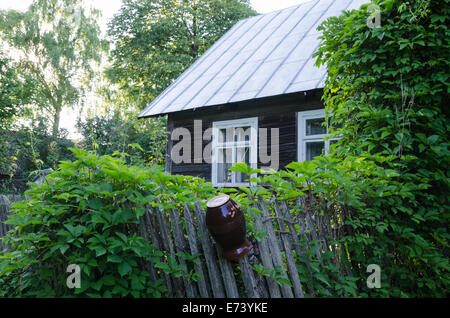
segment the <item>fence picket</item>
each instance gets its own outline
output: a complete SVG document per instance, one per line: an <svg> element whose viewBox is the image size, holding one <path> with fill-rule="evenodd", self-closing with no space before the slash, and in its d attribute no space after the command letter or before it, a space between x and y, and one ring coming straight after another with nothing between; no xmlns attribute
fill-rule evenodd
<svg viewBox="0 0 450 318"><path fill-rule="evenodd" d="M233 271L232 265L230 262L223 258L222 253L223 252L221 247L217 245L216 244L216 249L218 257L219 266L221 270L225 289L228 298L238 298L239 294L237 288Z"/></svg>
<svg viewBox="0 0 450 318"><path fill-rule="evenodd" d="M274 268L271 255L270 256L269 243L267 237L263 237L258 243L258 245L260 252L262 264L265 268L272 269ZM279 286L274 279L270 277L266 277L266 279L270 295L273 298L281 298L281 294ZM265 228L260 217L256 216L254 223L255 229L260 232L265 231Z"/></svg>
<svg viewBox="0 0 450 318"><path fill-rule="evenodd" d="M185 241L184 234L181 227L178 213L172 209L170 209L171 225L172 230L174 235L175 243L175 247L177 252L186 252L186 246ZM195 288L194 282L192 280L188 280L186 276L188 270L186 261L180 256L178 258L180 265L186 267L186 271L184 277L183 275L183 280L186 287L186 294L188 298L193 298L197 296L197 292Z"/></svg>
<svg viewBox="0 0 450 318"><path fill-rule="evenodd" d="M165 211L159 208L156 214L156 219L158 220L161 236L162 242L165 250L170 256L175 258L175 253L173 241L171 236ZM183 281L177 277L172 277L174 285L175 293L178 298L182 298L184 296L183 289L184 291Z"/></svg>
<svg viewBox="0 0 450 318"><path fill-rule="evenodd" d="M142 216L140 219L140 225L139 223L140 228L140 232L142 237L143 237L148 241L150 241L150 238L148 234L147 226L145 218L145 216ZM152 262L149 262L146 266L148 272L150 276L150 280L153 282L156 282L158 278L157 277L157 276L154 265Z"/></svg>
<svg viewBox="0 0 450 318"><path fill-rule="evenodd" d="M288 204L284 201L283 200L281 207L283 216L288 220L288 226L290 234L294 243L294 247L297 254L297 256L307 256L306 251L303 246L303 244L295 244L295 242L299 242L299 237L296 229L294 224L294 220L292 214L290 213ZM308 279L308 283L311 287L312 285L312 271L311 267L308 263L304 263L307 269L310 274ZM312 288L308 290L311 297L315 297L315 293L313 289ZM307 239L306 236L302 235Z"/></svg>
<svg viewBox="0 0 450 318"><path fill-rule="evenodd" d="M160 239L157 230L157 226L155 218L153 211L150 207L147 207L145 215L149 228L150 232L151 240L156 250L161 250ZM163 278L166 284L167 290L168 288L167 294L168 292L169 297L173 297L173 286L171 278L169 275L162 271L161 270Z"/></svg>
<svg viewBox="0 0 450 318"><path fill-rule="evenodd" d="M277 238L273 226L270 215L266 206L265 202L261 199L259 201L259 205L263 214L261 215L266 218L264 226L265 226L268 237L270 252L271 252L274 265L281 268L282 274L287 275L280 249L278 245ZM281 290L284 297L289 298L293 298L293 294L291 288L286 285L281 285Z"/></svg>
<svg viewBox="0 0 450 318"><path fill-rule="evenodd" d="M217 257L207 230L205 220L205 213L199 201L195 203L196 207L195 211L197 217L199 234L205 257L212 290L214 297L219 298L225 298L225 293L224 289L220 275L219 269L217 265Z"/></svg>
<svg viewBox="0 0 450 318"><path fill-rule="evenodd" d="M184 217L186 226L186 230L188 235L188 241L192 255L199 253L198 240L197 232L195 230L195 225L194 221L193 216L187 203L185 203L184 208ZM209 298L210 296L206 281L207 277L205 272L200 264L195 264L194 268L197 273L201 275L197 280L198 288L199 288L200 296L204 298Z"/></svg>
<svg viewBox="0 0 450 318"><path fill-rule="evenodd" d="M316 246L320 247L318 248L316 248L316 255L318 259L321 259L321 254L322 256L320 245L317 241L318 241L318 236L315 229L315 225L312 219L310 214L309 213L305 215L306 228L308 229L311 236L312 241L315 241L313 245Z"/></svg>
<svg viewBox="0 0 450 318"><path fill-rule="evenodd" d="M294 258L292 254L292 248L288 236L287 237L288 232L284 233L280 233L285 253L286 260L290 275L293 288L294 294L296 298L304 298L304 294L302 289L300 280ZM283 216L276 202L274 202L274 208L277 218L277 220L280 231L284 231L286 226L284 220Z"/></svg>
<svg viewBox="0 0 450 318"><path fill-rule="evenodd" d="M6 210L7 206L4 197L5 197L4 195L0 195L0 250L1 252L4 248L1 238L2 238L6 235L6 231L4 229L4 222L3 215L6 214Z"/></svg>
<svg viewBox="0 0 450 318"><path fill-rule="evenodd" d="M240 270L241 268L241 273L245 288L247 293L247 297L252 298L260 298L261 296L258 290L258 286L255 279L253 272L253 269L249 262L248 257L247 255L239 260Z"/></svg>

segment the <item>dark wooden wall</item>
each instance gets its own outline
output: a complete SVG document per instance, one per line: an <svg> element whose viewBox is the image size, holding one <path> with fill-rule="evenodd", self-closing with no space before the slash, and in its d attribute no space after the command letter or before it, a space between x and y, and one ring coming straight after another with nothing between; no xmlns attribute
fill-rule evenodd
<svg viewBox="0 0 450 318"><path fill-rule="evenodd" d="M230 104L217 106L206 107L199 109L168 114L168 139L166 161L166 170L174 174L181 174L201 177L208 181L211 181L211 165L207 163L194 163L194 142L198 142L194 139L194 120L202 120L202 134L207 128L211 128L214 121L218 121L252 117L258 117L258 128L268 128L268 140L269 156L271 141L270 128L279 128L279 155L280 169L290 162L297 160L297 127L296 114L298 111L318 109L323 108L321 100L322 90L321 89L303 93L297 93ZM170 158L170 154L173 144L179 142L170 140L170 135L173 130L179 127L185 127L191 132L192 148L191 164L174 164ZM202 141L204 147L211 141ZM257 167L261 168L263 166L260 161ZM259 148L258 150L258 160L259 158Z"/></svg>

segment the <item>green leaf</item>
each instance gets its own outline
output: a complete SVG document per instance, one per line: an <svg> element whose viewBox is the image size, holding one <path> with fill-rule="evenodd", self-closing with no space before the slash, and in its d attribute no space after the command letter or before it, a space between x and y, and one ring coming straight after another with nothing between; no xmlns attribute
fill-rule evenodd
<svg viewBox="0 0 450 318"><path fill-rule="evenodd" d="M99 199L95 198L88 201L88 206L94 210L100 210L104 205L102 201Z"/></svg>
<svg viewBox="0 0 450 318"><path fill-rule="evenodd" d="M132 271L132 268L128 262L124 261L121 263L120 263L118 267L119 273L121 276L122 277L126 275Z"/></svg>
<svg viewBox="0 0 450 318"><path fill-rule="evenodd" d="M123 260L120 256L116 255L108 255L107 260L108 262L117 263L122 263L123 261Z"/></svg>

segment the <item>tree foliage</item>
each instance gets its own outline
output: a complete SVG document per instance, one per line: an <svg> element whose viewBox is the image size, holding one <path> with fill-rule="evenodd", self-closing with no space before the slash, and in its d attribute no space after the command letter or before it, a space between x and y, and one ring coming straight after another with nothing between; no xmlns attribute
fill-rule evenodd
<svg viewBox="0 0 450 318"><path fill-rule="evenodd" d="M15 145L10 144L14 141L14 137L11 131L14 119L24 113L25 105L31 102L34 88L32 79L21 74L16 70L16 66L11 60L4 56L0 49L0 175L9 175L13 174L17 167L16 161L17 159Z"/></svg>
<svg viewBox="0 0 450 318"><path fill-rule="evenodd" d="M184 0L180 1L170 0L125 0L120 11L109 24L109 32L113 45L111 53L111 66L106 73L113 83L117 83L128 96L130 101L135 102L141 107L150 102L160 93L233 25L240 20L255 14L249 5L248 0Z"/></svg>
<svg viewBox="0 0 450 318"><path fill-rule="evenodd" d="M0 12L0 36L12 49L14 55L19 59L18 70L22 73L34 79L36 86L34 101L41 109L47 111L52 121L52 136L56 139L58 134L61 110L65 107L74 105L81 99L83 85L88 84L93 73L93 62L100 61L100 50L104 44L98 37L100 31L96 21L99 12L93 10L89 13L81 6L81 2L77 0L34 0L26 12L20 12L12 10Z"/></svg>
<svg viewBox="0 0 450 318"><path fill-rule="evenodd" d="M10 59L5 56L0 49L0 129L4 129L8 128L14 116L19 114L22 110L23 106L30 102L30 99L33 93L32 79L22 76L16 71L16 66Z"/></svg>

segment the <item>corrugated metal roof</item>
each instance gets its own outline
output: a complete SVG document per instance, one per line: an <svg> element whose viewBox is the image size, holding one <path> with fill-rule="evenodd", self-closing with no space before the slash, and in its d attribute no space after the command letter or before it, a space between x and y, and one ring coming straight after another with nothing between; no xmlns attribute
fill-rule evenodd
<svg viewBox="0 0 450 318"><path fill-rule="evenodd" d="M281 10L249 18L238 22L162 93L148 105L138 117L147 117L203 107L309 90L323 87L327 69L315 67L312 55L320 44L318 27L327 17L340 15L343 10L357 9L369 0L317 0L307 2Z"/></svg>

